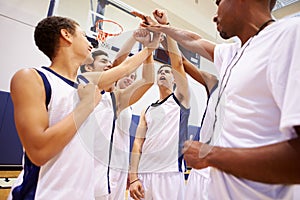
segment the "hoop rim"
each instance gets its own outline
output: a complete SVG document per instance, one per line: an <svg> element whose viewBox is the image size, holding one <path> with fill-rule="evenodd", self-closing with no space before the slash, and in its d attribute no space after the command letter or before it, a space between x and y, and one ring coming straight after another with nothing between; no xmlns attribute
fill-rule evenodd
<svg viewBox="0 0 300 200"><path fill-rule="evenodd" d="M96 32L98 33L97 38L98 40L105 41L107 37L117 36L121 34L123 31L123 26L118 23L112 20L106 19L101 19L97 20L95 24ZM107 22L112 23L116 25L120 28L120 31L117 33L111 33L107 32L104 30L100 29L98 25L100 25L98 24L102 22ZM101 37L102 36L104 37Z"/></svg>

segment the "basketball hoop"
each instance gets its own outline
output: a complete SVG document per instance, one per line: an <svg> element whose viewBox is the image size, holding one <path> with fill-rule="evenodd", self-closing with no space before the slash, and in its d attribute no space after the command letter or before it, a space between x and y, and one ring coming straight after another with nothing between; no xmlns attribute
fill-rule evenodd
<svg viewBox="0 0 300 200"><path fill-rule="evenodd" d="M123 28L121 25L114 21L105 19L100 19L102 20L98 20L95 24L97 35L97 40L102 42L103 43L105 42L108 37L114 37L119 35L123 32ZM109 31L109 32L107 31L108 29ZM102 28L99 27L101 26ZM107 30L104 30L105 29Z"/></svg>

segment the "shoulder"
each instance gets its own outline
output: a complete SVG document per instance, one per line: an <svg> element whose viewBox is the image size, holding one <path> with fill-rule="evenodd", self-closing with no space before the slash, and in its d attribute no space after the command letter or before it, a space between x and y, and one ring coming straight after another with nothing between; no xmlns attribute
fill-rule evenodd
<svg viewBox="0 0 300 200"><path fill-rule="evenodd" d="M42 79L37 73L35 69L22 69L15 73L11 81L10 88L11 96L14 102L15 107L17 102L18 105L24 105L28 106L30 102L36 104L38 100L42 100L39 102L45 102L44 97L45 91L44 93L44 88Z"/></svg>
<svg viewBox="0 0 300 200"><path fill-rule="evenodd" d="M11 80L11 87L15 86L16 85L24 87L29 87L32 85L40 85L42 84L42 80L41 79L38 75L35 69L31 68L25 68L27 69L22 69L16 72L13 76ZM12 87L11 89L13 89ZM25 83L27 84L24 84Z"/></svg>
<svg viewBox="0 0 300 200"><path fill-rule="evenodd" d="M288 17L286 18L285 18L278 20L275 24L277 23L278 27L287 28L295 29L299 29L300 27L300 17Z"/></svg>
<svg viewBox="0 0 300 200"><path fill-rule="evenodd" d="M277 21L273 24L270 27L270 29L269 33L272 33L276 38L279 37L286 39L287 39L286 35L300 35L300 17L290 17L288 18L284 18Z"/></svg>

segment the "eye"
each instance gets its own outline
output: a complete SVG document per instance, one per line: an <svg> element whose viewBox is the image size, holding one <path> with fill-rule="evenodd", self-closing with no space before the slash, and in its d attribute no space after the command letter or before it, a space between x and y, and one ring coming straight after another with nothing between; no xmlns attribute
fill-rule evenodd
<svg viewBox="0 0 300 200"><path fill-rule="evenodd" d="M216 5L219 6L221 0L216 0Z"/></svg>

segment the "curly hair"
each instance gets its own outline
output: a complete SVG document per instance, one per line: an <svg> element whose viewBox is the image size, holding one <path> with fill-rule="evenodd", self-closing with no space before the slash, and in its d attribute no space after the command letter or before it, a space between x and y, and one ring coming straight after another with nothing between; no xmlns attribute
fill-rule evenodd
<svg viewBox="0 0 300 200"><path fill-rule="evenodd" d="M66 29L69 33L73 35L75 33L76 27L80 25L75 21L71 19L63 17L55 16L50 16L40 21L36 27L34 33L34 38L36 46L52 61L52 60L56 55L57 51L59 47L59 43L60 33L61 29Z"/></svg>

